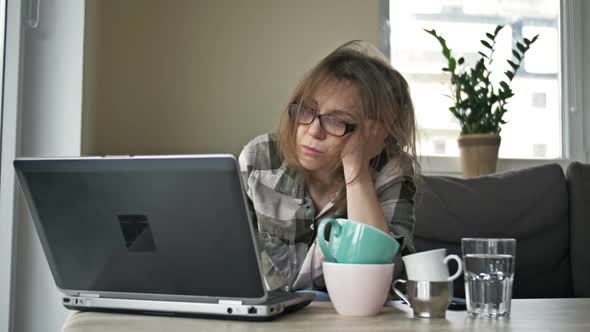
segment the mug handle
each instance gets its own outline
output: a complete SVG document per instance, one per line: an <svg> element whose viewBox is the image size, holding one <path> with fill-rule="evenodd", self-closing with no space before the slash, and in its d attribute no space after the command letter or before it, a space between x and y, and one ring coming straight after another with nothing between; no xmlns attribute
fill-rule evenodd
<svg viewBox="0 0 590 332"><path fill-rule="evenodd" d="M444 260L443 261L446 265L450 259L451 261L451 259L456 261L458 265L458 269L455 273L455 274L449 277L448 280L448 281L452 281L456 279L461 275L462 271L462 259L456 255L453 254L446 256Z"/></svg>
<svg viewBox="0 0 590 332"><path fill-rule="evenodd" d="M325 238L325 228L328 224L332 224L331 232L336 236L340 235L341 230L341 226L336 219L330 219L325 219L320 222L317 235L319 244L322 251L325 256L329 262L338 262L332 253L332 252L329 246L329 242Z"/></svg>
<svg viewBox="0 0 590 332"><path fill-rule="evenodd" d="M407 281L403 279L398 279L394 281L392 287L395 293L401 298L411 307L410 301L408 299L400 290L396 288L396 284L399 283L407 284L406 283Z"/></svg>

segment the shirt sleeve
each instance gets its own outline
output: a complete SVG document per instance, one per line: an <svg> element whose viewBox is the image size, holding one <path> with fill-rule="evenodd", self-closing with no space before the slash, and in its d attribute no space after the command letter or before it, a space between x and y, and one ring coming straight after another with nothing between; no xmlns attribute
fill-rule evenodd
<svg viewBox="0 0 590 332"><path fill-rule="evenodd" d="M259 175L262 170L272 172L272 162L274 144L273 137L269 135L262 135L255 138L246 145L241 152L238 158L242 180L247 198L247 207L255 230L259 254L259 260L264 276L263 280L268 291L288 286L292 265L292 247L277 234L271 232L263 227L264 225L271 226L272 222L269 222L272 218L261 212L256 204L260 203L261 199L260 188L265 186L261 186Z"/></svg>
<svg viewBox="0 0 590 332"><path fill-rule="evenodd" d="M242 150L238 158L238 162L239 164L242 181L246 195L248 212L254 227L257 231L258 227L257 222L257 215L256 215L252 199L252 193L249 187L248 182L250 175L254 169L254 163L256 159L256 152L251 143L248 143Z"/></svg>
<svg viewBox="0 0 590 332"><path fill-rule="evenodd" d="M375 181L375 187L379 203L383 210L385 218L388 224L390 231L400 244L400 249L399 253L403 255L415 252L413 240L413 234L415 221L414 210L414 200L416 189L413 176L401 174L397 165L398 161L392 159L378 174Z"/></svg>

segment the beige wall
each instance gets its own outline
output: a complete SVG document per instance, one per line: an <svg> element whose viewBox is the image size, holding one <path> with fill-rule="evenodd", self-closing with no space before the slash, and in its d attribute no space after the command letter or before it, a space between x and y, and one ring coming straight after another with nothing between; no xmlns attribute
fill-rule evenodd
<svg viewBox="0 0 590 332"><path fill-rule="evenodd" d="M83 154L142 154L238 152L249 139L276 127L279 113L303 73L334 48L348 40L363 39L378 43L378 0L365 1L353 0L260 0L250 1L228 0L87 0L88 5L86 37L83 142Z"/></svg>
<svg viewBox="0 0 590 332"><path fill-rule="evenodd" d="M100 8L100 2L93 0L87 0L85 4L84 33L83 85L82 106L81 147L81 155L93 154L96 145L95 140L95 130L96 122L94 117L97 113L98 74L98 69L100 33L100 21L101 15Z"/></svg>

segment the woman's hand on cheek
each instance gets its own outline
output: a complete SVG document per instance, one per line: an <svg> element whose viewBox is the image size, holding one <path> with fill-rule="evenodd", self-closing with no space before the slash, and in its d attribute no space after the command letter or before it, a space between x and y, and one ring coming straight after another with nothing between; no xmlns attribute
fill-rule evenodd
<svg viewBox="0 0 590 332"><path fill-rule="evenodd" d="M356 173L368 170L369 161L380 153L381 153L385 145L385 141L387 134L384 128L379 122L372 120L366 120L364 124L364 134L362 134L360 130L354 133L350 138L350 142L347 148L343 151L342 160L345 176L350 175L346 172L352 172Z"/></svg>

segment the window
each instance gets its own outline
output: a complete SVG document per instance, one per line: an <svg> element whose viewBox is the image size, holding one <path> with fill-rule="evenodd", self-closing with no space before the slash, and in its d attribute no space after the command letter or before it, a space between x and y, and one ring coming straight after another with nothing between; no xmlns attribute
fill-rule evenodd
<svg viewBox="0 0 590 332"><path fill-rule="evenodd" d="M503 73L509 68L506 59L512 59L511 50L515 40L540 34L539 38L527 53L524 62L511 86L516 95L509 100L508 111L504 117L508 123L502 126L500 158L517 159L559 159L564 157L560 77L560 2L556 0L491 0L483 2L476 0L423 0L419 1L389 1L390 43L390 56L393 65L408 79L416 111L419 137L419 153L423 156L436 156L457 157L459 153L456 140L460 132L459 122L452 115L448 109L452 102L448 96L450 89L449 77L440 70L446 65L438 42L422 30L433 28L444 36L456 56L464 56L467 63L474 63L479 57L478 53L483 47L480 43L486 32L492 32L497 24L505 25L498 39L492 70L496 80L503 79Z"/></svg>

